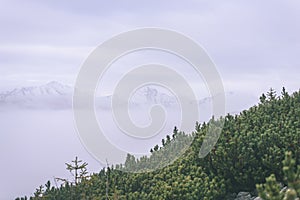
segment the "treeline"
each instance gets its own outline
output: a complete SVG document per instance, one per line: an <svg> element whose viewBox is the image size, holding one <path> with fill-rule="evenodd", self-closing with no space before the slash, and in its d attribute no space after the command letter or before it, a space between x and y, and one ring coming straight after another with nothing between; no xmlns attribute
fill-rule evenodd
<svg viewBox="0 0 300 200"><path fill-rule="evenodd" d="M98 173L87 175L84 168L78 169L85 172L82 176L78 176L75 183L65 180L61 187L52 187L49 182L44 186L39 187L31 199L91 199L95 200L114 199L125 199L129 200L144 199L150 200L165 199L173 200L192 199L226 199L229 194L241 191L256 192L256 183L265 183L265 178L273 174L278 182L287 186L288 182L282 169L286 151L294 155L294 165L300 164L300 91L289 95L284 88L278 96L273 89L260 97L260 103L234 116L229 114L219 119L212 119L207 123L196 123L195 130L191 135L178 131L175 126L174 132L162 140L162 145L156 145L151 151L151 156L138 159L131 155L127 156L126 162L122 165L113 166L103 169ZM199 150L210 125L217 125L221 121L225 123L220 137L217 143L210 153L204 158L199 158ZM145 172L143 173L125 173L126 169ZM174 160L172 164L161 168L164 164ZM70 165L69 170L75 170L74 165ZM178 151L178 155L173 154L182 148L186 151ZM152 168L158 168L158 170L147 172ZM265 187L261 186L261 193ZM179 155L180 159L174 159ZM27 199L27 197L17 199ZM78 162L77 167L81 166ZM188 144L189 148L185 148Z"/></svg>

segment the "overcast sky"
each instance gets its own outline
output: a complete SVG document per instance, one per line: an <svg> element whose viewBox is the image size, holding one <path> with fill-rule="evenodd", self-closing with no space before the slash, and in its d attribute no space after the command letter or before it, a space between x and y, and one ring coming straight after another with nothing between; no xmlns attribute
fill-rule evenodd
<svg viewBox="0 0 300 200"><path fill-rule="evenodd" d="M298 79L300 72L299 50L300 46L300 2L296 0L278 1L228 1L224 2L216 1L159 1L155 2L137 1L115 2L91 1L83 3L82 1L62 2L57 0L49 1L1 1L0 12L0 81L1 89L10 88L21 85L31 85L56 80L73 84L82 63L93 49L106 40L118 33L141 27L158 27L171 29L182 33L190 37L203 46L214 61L225 85L225 90L234 90L237 86L244 90L253 89L264 91L271 87L280 88L284 86L291 90L298 89Z"/></svg>
<svg viewBox="0 0 300 200"><path fill-rule="evenodd" d="M67 1L51 0L47 1L31 0L26 1L16 0L0 0L0 91L7 90L17 87L43 84L54 80L73 85L83 62L96 47L113 36L122 32L143 27L156 27L169 29L180 32L191 38L204 48L216 65L224 84L226 91L247 92L256 96L272 87L279 91L283 85L290 91L299 90L300 64L300 0L265 0L237 1L196 0L182 1L177 0L163 1L105 1L101 0L89 1ZM172 58L164 54L144 52L145 54L130 55L118 65L129 64L136 64L138 59L141 63L155 59L161 62L167 61L174 64L181 65L177 58ZM23 194L23 190L15 194L8 190L1 197L8 197ZM1 180L6 184L15 169L10 169L6 176L8 180ZM115 77L119 72L117 67L110 76ZM45 174L45 181L49 177L41 170L36 176ZM38 180L30 184L37 186L42 183ZM4 132L0 131L0 140L4 140ZM19 187L24 187L25 181L20 180ZM5 122L11 129L13 122ZM14 141L12 142L5 145L12 146ZM62 166L64 161L58 159ZM18 176L22 176L23 172L19 172ZM27 193L33 192L26 188ZM8 154L11 158L15 154ZM31 152L36 153L32 147ZM1 153L6 156L6 151ZM73 143L79 144L77 140ZM69 123L73 125L71 119ZM60 134L59 129L56 134Z"/></svg>

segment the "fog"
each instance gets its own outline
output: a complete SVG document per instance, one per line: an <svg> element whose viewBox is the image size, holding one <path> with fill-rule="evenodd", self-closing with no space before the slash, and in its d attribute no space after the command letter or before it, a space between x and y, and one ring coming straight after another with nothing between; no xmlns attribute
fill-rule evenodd
<svg viewBox="0 0 300 200"><path fill-rule="evenodd" d="M84 161L88 163L89 172L97 172L104 166L92 156L81 142L74 122L73 111L70 109L61 110L41 109L32 110L28 109L5 109L0 112L0 125L1 129L0 152L2 178L0 180L1 193L0 194L0 199L12 199L21 196L32 194L38 186L44 184L49 180L55 185L54 177L71 178L70 174L65 168L65 163L71 161L77 156ZM110 110L106 109L97 109L98 123L107 135L105 135L115 146L131 153L149 153L150 148L156 144L160 144L162 138L171 133L175 125L180 128L180 111L178 106L166 110L166 124L159 134L148 140L130 140L130 137L126 136L119 131L114 123ZM253 96L244 94L226 93L227 102L226 112L236 113L257 103L257 98ZM130 115L133 122L141 126L145 126L151 122L148 111L149 107L145 107L131 110ZM203 121L208 119L211 112L210 101L207 99L199 102L200 117L199 120Z"/></svg>
<svg viewBox="0 0 300 200"><path fill-rule="evenodd" d="M1 164L0 169L2 173L0 184L1 190L0 199L12 199L18 196L28 195L34 192L37 187L49 180L54 181L53 177L62 177L70 178L70 174L65 169L65 163L71 161L77 156L85 161L89 163L88 170L97 172L101 167L99 163L87 152L81 144L76 132L73 120L73 115L71 110L60 111L38 110L33 111L25 110L19 111L10 111L0 112L0 125L1 129L0 152Z"/></svg>

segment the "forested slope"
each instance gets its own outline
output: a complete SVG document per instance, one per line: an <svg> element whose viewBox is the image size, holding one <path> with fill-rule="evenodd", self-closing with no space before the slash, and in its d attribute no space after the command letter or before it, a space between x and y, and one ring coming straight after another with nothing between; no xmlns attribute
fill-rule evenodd
<svg viewBox="0 0 300 200"><path fill-rule="evenodd" d="M234 116L228 114L220 119L213 119L209 122L201 124L197 123L195 127L194 138L191 145L182 156L172 164L156 171L141 173L127 173L119 170L121 167L126 170L126 168L147 171L148 165L161 166L171 158L166 147L168 144L173 150L190 141L192 137L175 129L173 133L163 140L162 144L151 149L151 158L143 157L137 160L129 154L124 165L104 169L88 177L85 173L74 183L67 182L58 188L50 186L49 181L43 189L37 189L34 199L106 199L108 193L108 199L168 199L172 200L193 199L226 199L228 194L240 191L255 191L255 183L263 183L270 174L275 174L278 182L285 183L282 167L282 163L286 151L290 151L294 155L296 164L300 164L300 91L289 95L284 88L279 96L272 90L260 97L260 103ZM217 144L205 158L199 158L199 150L210 124L216 123L224 119L224 126ZM176 139L183 143L175 143Z"/></svg>

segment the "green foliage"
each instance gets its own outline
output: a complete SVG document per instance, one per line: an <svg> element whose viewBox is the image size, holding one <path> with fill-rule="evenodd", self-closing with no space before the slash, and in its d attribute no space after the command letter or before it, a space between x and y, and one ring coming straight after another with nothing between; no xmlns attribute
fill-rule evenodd
<svg viewBox="0 0 300 200"><path fill-rule="evenodd" d="M259 195L262 199L267 200L282 200L284 196L284 195L281 191L280 193L281 189L280 184L277 182L274 174L273 174L269 176L271 177L266 178L266 183L263 185L257 185L257 189L259 193Z"/></svg>
<svg viewBox="0 0 300 200"><path fill-rule="evenodd" d="M162 138L162 146L157 145L152 148L150 157L145 156L138 159L128 154L125 164L101 170L85 179L78 179L74 184L69 181L57 188L46 186L46 191L42 190L42 195L38 192L36 197L32 197L32 199L44 198L49 199L106 199L106 192L109 199L145 199L149 200L164 199L180 200L185 199L218 199L223 199L230 193L242 191L254 191L256 183L264 183L264 177L269 177L266 183L260 191L264 190L267 194L280 198L290 199L299 193L299 172L293 172L294 166L299 164L300 158L300 92L296 92L290 95L283 89L281 96L277 96L272 88L267 94L260 97L260 103L242 112L238 115L227 115L219 119L212 119L206 123L197 122L193 133L189 134L180 131L175 127L171 137ZM210 127L216 129L221 120L225 122L220 138L209 154L204 158L199 158L199 150ZM277 181L288 184L289 188L283 197ZM292 152L295 157L294 161L288 160L282 163L286 151ZM134 170L145 173L126 173L126 171ZM160 169L149 173L149 168L158 168ZM68 170L76 169L69 166ZM166 166L169 161L173 164Z"/></svg>
<svg viewBox="0 0 300 200"><path fill-rule="evenodd" d="M286 153L286 157L284 161L283 162L284 165L283 170L285 177L285 179L284 179L287 184L289 188L295 190L295 191L300 197L300 165L297 166L297 169L296 167L296 163L294 159L292 159L292 154L293 153L290 152Z"/></svg>
<svg viewBox="0 0 300 200"><path fill-rule="evenodd" d="M257 185L257 189L259 193L259 196L264 200L295 200L299 199L300 195L300 165L298 165L296 170L296 163L294 159L292 158L292 154L291 152L287 152L285 156L285 158L283 162L283 166L284 180L287 185L287 189L282 190L279 183L277 182L274 174L273 173L270 177L266 178L266 183Z"/></svg>
<svg viewBox="0 0 300 200"><path fill-rule="evenodd" d="M75 157L75 160L71 161L71 163L65 163L66 167L67 170L71 173L74 178L73 182L63 178L56 178L56 180L61 181L65 183L73 184L78 185L79 183L87 178L87 174L88 174L87 170L87 166L88 164L86 162L82 163L83 162L82 160L78 160L78 157ZM46 185L47 188L47 186L48 182L50 186L50 182L48 181Z"/></svg>

